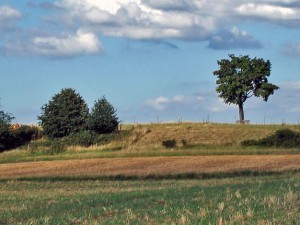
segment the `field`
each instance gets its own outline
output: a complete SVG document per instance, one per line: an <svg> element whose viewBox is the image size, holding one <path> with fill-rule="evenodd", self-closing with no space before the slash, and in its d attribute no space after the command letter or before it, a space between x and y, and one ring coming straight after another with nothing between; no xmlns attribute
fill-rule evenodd
<svg viewBox="0 0 300 225"><path fill-rule="evenodd" d="M200 180L156 180L122 181L92 180L77 180L45 181L41 180L29 181L2 181L0 187L0 224L220 224L298 224L300 217L300 179L299 174L290 175L246 178L231 178Z"/></svg>
<svg viewBox="0 0 300 225"><path fill-rule="evenodd" d="M32 152L29 145L24 148L6 152L0 154L0 224L220 224L297 224L300 219L300 149L245 148L238 144L245 139L258 139L266 136L281 128L288 128L299 131L300 126L278 125L256 125L198 124L186 123L188 124L172 124L124 126L120 134L104 145L85 148L74 146L59 154L54 155L41 151ZM179 146L173 149L166 149L161 146L161 141L175 138ZM183 145L182 139L186 141L187 145Z"/></svg>

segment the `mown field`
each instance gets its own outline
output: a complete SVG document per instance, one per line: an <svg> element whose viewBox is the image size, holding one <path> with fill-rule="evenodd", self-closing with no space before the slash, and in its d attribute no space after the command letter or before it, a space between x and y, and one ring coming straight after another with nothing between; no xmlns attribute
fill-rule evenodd
<svg viewBox="0 0 300 225"><path fill-rule="evenodd" d="M0 224L220 224L299 224L300 218L300 174L289 174L291 175L253 177L194 180L150 180L128 181L88 180L51 180L4 181L0 182Z"/></svg>
<svg viewBox="0 0 300 225"><path fill-rule="evenodd" d="M46 140L39 140L16 150L0 153L0 224L220 224L300 224L300 148L286 149L280 148L242 147L239 142L249 139L259 139L272 134L277 130L284 128L300 131L300 126L292 125L255 125L178 123L178 124L125 125L118 133L111 136L103 144L89 147L71 146L56 154L35 147ZM176 148L167 149L162 146L162 140L175 139L177 143Z"/></svg>

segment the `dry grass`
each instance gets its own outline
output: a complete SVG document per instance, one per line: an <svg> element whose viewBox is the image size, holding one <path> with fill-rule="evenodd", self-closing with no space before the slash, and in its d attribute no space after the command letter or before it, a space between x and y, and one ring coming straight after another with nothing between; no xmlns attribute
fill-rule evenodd
<svg viewBox="0 0 300 225"><path fill-rule="evenodd" d="M300 170L300 155L260 155L258 156L206 156L184 157L147 157L135 158L95 159L75 160L40 162L17 163L9 164L0 164L0 178L8 178L41 177L53 177L76 176L100 176L123 175L145 176L150 175L164 175L175 174L198 173L232 173L242 171L277 171Z"/></svg>
<svg viewBox="0 0 300 225"><path fill-rule="evenodd" d="M252 125L230 124L217 124L195 123L177 123L171 124L148 124L132 126L128 125L122 128L127 130L131 129L132 131L126 140L122 139L122 144L126 143L127 146L131 149L138 149L161 148L162 141L170 139L175 139L179 145L182 145L182 140L185 140L188 145L239 145L240 142L250 139L259 139L274 133L277 129L287 128L299 131L300 127L292 125Z"/></svg>

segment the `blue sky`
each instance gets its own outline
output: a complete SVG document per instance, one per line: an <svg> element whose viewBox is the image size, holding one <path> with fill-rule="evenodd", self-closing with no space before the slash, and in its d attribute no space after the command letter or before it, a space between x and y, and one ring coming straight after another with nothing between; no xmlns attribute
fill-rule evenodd
<svg viewBox="0 0 300 225"><path fill-rule="evenodd" d="M238 117L237 106L224 104L215 91L215 78L211 73L218 68L217 61L231 54L262 58L270 60L272 64L272 71L269 81L281 87L266 103L257 98L248 99L245 104L245 118L254 123L297 123L300 119L300 106L298 102L300 95L300 1L290 0L281 1L275 0L250 1L242 0L122 0L56 0L52 1L34 0L0 0L0 94L2 109L13 114L16 118L16 122L29 124L38 122L37 117L41 112L40 108L63 88L70 87L80 93L91 108L95 100L105 95L117 110L119 118L125 123L162 121L166 122L182 120L187 121L198 121L209 120L215 122L234 122Z"/></svg>

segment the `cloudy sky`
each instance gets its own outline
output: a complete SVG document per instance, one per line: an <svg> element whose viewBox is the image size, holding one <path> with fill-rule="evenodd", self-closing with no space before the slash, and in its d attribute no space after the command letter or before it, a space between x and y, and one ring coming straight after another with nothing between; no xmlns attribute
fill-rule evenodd
<svg viewBox="0 0 300 225"><path fill-rule="evenodd" d="M37 117L41 112L40 108L63 88L70 87L75 89L85 100L91 108L95 100L105 95L118 111L119 118L124 122L130 123L134 122L179 121L198 121L209 120L215 122L234 122L238 117L237 106L224 104L215 91L215 78L211 73L218 68L217 61L231 54L262 58L270 60L272 64L272 71L269 81L281 87L266 103L257 98L248 99L245 104L245 118L255 123L297 123L300 119L300 0L290 0L159 0L28 0L0 0L0 94L2 109L13 114L19 123L37 123Z"/></svg>

